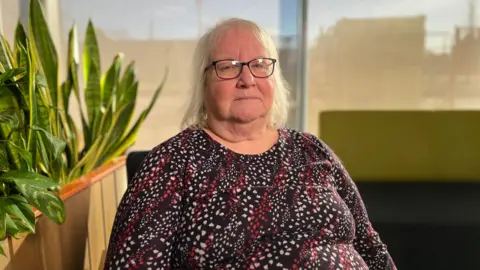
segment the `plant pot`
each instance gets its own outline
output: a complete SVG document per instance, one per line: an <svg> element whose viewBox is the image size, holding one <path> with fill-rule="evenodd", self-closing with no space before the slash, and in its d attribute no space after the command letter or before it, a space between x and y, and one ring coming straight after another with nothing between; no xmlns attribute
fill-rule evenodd
<svg viewBox="0 0 480 270"><path fill-rule="evenodd" d="M9 238L8 241L4 241L3 246L7 257L0 257L0 268L9 270L42 269L48 270L73 269L103 269L102 261L108 242L117 207L127 187L127 177L125 169L125 157L120 157L105 165L100 167L62 187L60 197L64 200L66 212L66 220L64 224L58 225L37 211L36 233L19 239Z"/></svg>

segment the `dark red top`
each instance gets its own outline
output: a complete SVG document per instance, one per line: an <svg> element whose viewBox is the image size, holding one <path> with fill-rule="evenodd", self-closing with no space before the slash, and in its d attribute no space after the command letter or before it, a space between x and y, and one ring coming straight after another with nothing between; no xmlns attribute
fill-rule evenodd
<svg viewBox="0 0 480 270"><path fill-rule="evenodd" d="M332 151L319 139L312 135L288 129L279 129L279 141L270 150L258 155L248 155L235 153L212 139L205 131L187 129L153 149L146 158L130 184L119 206L112 232L105 267L109 269L396 269L387 249L371 226L363 203L354 183Z"/></svg>

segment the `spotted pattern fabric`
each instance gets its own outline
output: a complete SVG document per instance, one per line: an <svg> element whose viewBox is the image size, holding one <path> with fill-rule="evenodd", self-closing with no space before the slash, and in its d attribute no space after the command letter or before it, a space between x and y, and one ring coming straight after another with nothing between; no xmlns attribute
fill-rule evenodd
<svg viewBox="0 0 480 270"><path fill-rule="evenodd" d="M372 227L357 188L334 153L318 137L282 127L277 143L269 150L259 155L250 155L235 153L214 140L203 130L186 129L153 149L144 160L121 201L113 227L107 254L105 269L374 269L396 269L386 247Z"/></svg>

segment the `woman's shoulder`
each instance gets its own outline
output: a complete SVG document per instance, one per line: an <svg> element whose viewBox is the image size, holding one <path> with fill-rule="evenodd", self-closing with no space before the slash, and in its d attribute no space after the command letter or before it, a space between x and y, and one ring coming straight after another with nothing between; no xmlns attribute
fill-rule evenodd
<svg viewBox="0 0 480 270"><path fill-rule="evenodd" d="M287 138L287 142L289 142L294 145L294 147L302 151L307 151L312 150L321 155L329 157L329 159L333 160L337 158L331 148L318 136L306 131L299 131L295 129L289 128L282 128L280 132L283 132L285 138Z"/></svg>
<svg viewBox="0 0 480 270"><path fill-rule="evenodd" d="M295 129L291 128L281 128L280 131L287 140L297 144L304 145L316 146L322 149L324 151L327 146L323 140L317 136L311 133L304 131L299 131Z"/></svg>
<svg viewBox="0 0 480 270"><path fill-rule="evenodd" d="M182 130L176 134L166 139L152 148L150 151L149 155L157 156L169 154L167 155L171 157L180 156L185 156L189 151L198 139L201 134L199 130L189 128L185 128L187 129Z"/></svg>

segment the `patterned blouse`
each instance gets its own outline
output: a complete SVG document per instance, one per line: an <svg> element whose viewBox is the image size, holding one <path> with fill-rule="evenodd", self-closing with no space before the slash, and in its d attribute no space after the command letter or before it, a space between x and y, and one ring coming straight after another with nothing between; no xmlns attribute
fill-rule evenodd
<svg viewBox="0 0 480 270"><path fill-rule="evenodd" d="M312 135L283 128L279 130L279 140L267 151L257 155L235 153L213 139L203 130L186 129L153 149L144 160L121 201L113 227L107 254L105 269L396 269L386 247L372 227L357 188L338 159L324 142Z"/></svg>

